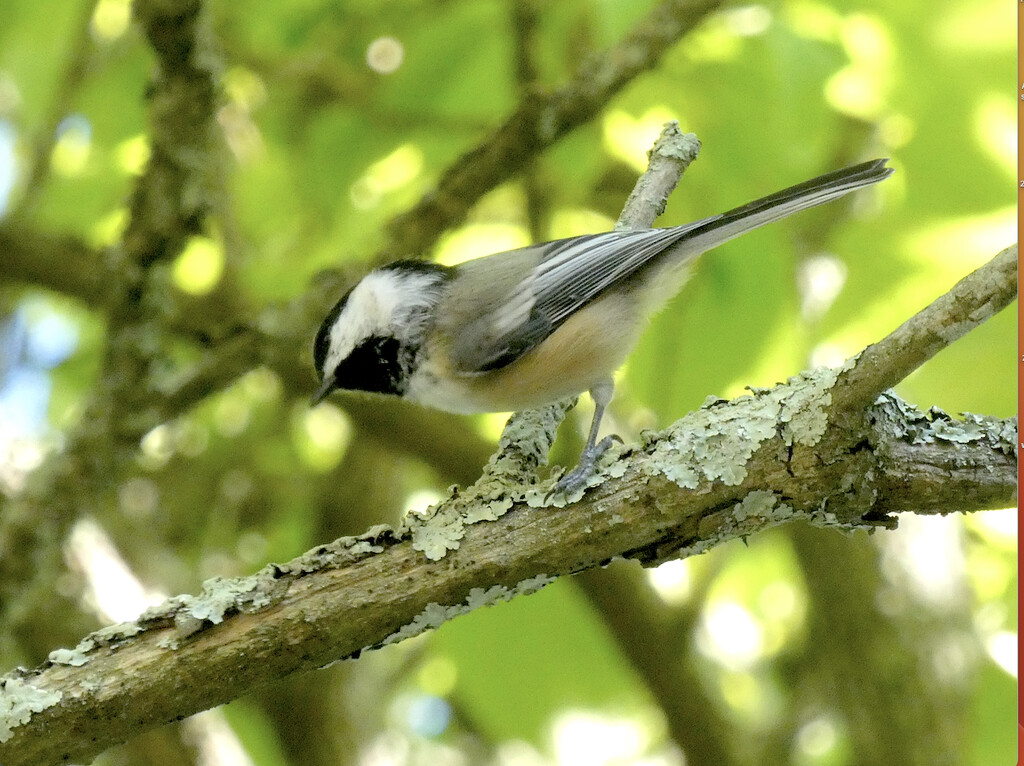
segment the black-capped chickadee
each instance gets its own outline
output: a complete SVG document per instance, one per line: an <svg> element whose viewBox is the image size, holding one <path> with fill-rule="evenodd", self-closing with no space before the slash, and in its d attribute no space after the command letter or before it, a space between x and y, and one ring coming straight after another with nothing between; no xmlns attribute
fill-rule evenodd
<svg viewBox="0 0 1024 766"><path fill-rule="evenodd" d="M602 415L613 394L613 374L634 347L649 317L681 288L689 264L707 250L761 226L883 180L893 172L882 158L820 176L713 217L676 227L603 233L562 239L478 258L453 267L404 259L372 271L339 300L320 326L313 349L315 366L321 382L310 403L316 404L337 388L395 395L429 407L459 413L514 411L539 407L589 390L596 410L578 467L561 479L555 490L567 492L582 488L612 437L596 442Z"/></svg>

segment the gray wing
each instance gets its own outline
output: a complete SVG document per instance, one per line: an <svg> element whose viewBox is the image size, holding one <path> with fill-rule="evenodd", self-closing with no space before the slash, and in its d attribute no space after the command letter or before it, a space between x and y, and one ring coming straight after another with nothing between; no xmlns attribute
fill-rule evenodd
<svg viewBox="0 0 1024 766"><path fill-rule="evenodd" d="M682 227L602 233L553 241L469 262L460 268L479 270L475 278L483 280L490 269L497 268L497 259L524 260L534 264L515 285L504 300L496 304L471 323L458 329L457 338L452 345L452 363L461 372L484 372L505 366L535 347L555 331L568 318L607 289L628 277L680 239L694 224Z"/></svg>
<svg viewBox="0 0 1024 766"><path fill-rule="evenodd" d="M826 174L759 199L722 214L677 227L604 233L560 240L491 256L464 265L470 268L479 263L481 276L486 274L489 259L523 260L532 264L502 301L498 301L460 331L452 349L452 362L457 370L475 374L504 367L534 348L555 331L569 317L610 288L633 275L663 253L681 263L753 229L839 197L851 191L881 181L894 171L885 167L886 159L879 159Z"/></svg>

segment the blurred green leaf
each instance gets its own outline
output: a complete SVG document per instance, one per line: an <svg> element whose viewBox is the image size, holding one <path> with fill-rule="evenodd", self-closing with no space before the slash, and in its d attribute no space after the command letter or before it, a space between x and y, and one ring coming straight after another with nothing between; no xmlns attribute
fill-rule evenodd
<svg viewBox="0 0 1024 766"><path fill-rule="evenodd" d="M543 746L546 733L554 715L564 708L632 707L645 700L645 692L634 671L623 658L598 617L594 615L570 581L560 580L535 594L480 610L442 626L434 637L433 648L452 658L458 671L454 698L491 740L524 739Z"/></svg>

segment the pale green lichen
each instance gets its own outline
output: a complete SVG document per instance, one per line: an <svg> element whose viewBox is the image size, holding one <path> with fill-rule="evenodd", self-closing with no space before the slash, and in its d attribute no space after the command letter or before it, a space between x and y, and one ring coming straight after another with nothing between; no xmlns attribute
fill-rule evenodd
<svg viewBox="0 0 1024 766"><path fill-rule="evenodd" d="M214 577L204 582L200 594L196 596L185 594L174 597L144 612L139 621L154 622L169 618L173 621L175 632L162 637L158 642L159 647L176 649L180 640L199 632L208 625L221 623L229 613L255 611L271 603L270 590L273 586L273 580L265 570L255 575L239 578L228 578Z"/></svg>
<svg viewBox="0 0 1024 766"><path fill-rule="evenodd" d="M353 555L359 557L366 555L374 554L383 552L386 549L381 545L375 545L367 541L357 541L350 546L348 550Z"/></svg>
<svg viewBox="0 0 1024 766"><path fill-rule="evenodd" d="M956 422L939 420L933 423L932 430L936 439L963 444L978 441L984 437L985 431L978 422Z"/></svg>
<svg viewBox="0 0 1024 766"><path fill-rule="evenodd" d="M74 649L57 649L50 653L48 659L50 663L79 667L87 664L93 651L98 648L116 645L140 633L143 629L136 623L118 623L93 632L82 639Z"/></svg>
<svg viewBox="0 0 1024 766"><path fill-rule="evenodd" d="M703 479L713 480L721 479L727 484L736 484L743 480L747 461L765 439L771 438L776 432L776 411L760 396L742 398L730 403L723 403L719 400L705 403L701 408L685 417L662 434L643 467L644 471L652 475L662 474L682 488L695 489Z"/></svg>
<svg viewBox="0 0 1024 766"><path fill-rule="evenodd" d="M80 649L86 641L91 641L94 646L108 646L114 643L125 640L140 633L142 629L137 623L129 622L124 622L102 628L94 632L78 645Z"/></svg>
<svg viewBox="0 0 1024 766"><path fill-rule="evenodd" d="M389 525L376 525L360 536L341 538L327 545L319 546L287 564L270 564L252 576L230 579L216 577L204 582L200 595L179 595L145 610L135 623L122 623L104 628L87 636L73 649L58 649L51 653L48 660L54 664L80 666L87 663L91 652L98 647L116 646L149 627L165 627L168 622L173 623L174 630L161 637L157 646L176 649L181 641L210 625L219 623L234 612L254 612L272 603L275 593L287 586L281 578L287 574L301 575L306 573L345 566L365 557L383 552L388 544L398 540L394 530Z"/></svg>
<svg viewBox="0 0 1024 766"><path fill-rule="evenodd" d="M261 576L273 578L284 573L301 574L349 565L362 558L385 551L386 543L398 541L398 533L388 524L380 524L369 528L366 532L357 536L349 536L340 538L327 545L320 545L308 551L300 557L285 564L273 564L262 570Z"/></svg>
<svg viewBox="0 0 1024 766"><path fill-rule="evenodd" d="M360 536L340 538L328 545L319 546L287 564L271 564L252 576L237 578L212 578L204 582L199 596L182 595L168 600L143 614L141 620L152 622L168 618L174 621L175 633L162 637L158 644L163 647L175 648L180 640L192 635L211 624L219 624L230 614L238 612L254 612L273 603L273 593L282 586L280 577L285 574L300 574L348 565L358 560L385 551L385 542L397 539L393 529L386 525L377 525Z"/></svg>
<svg viewBox="0 0 1024 766"><path fill-rule="evenodd" d="M729 510L717 512L706 517L701 522L701 536L694 543L679 550L678 555L681 558L698 555L729 540L786 523L796 515L796 511L771 492L763 490L752 490Z"/></svg>
<svg viewBox="0 0 1024 766"><path fill-rule="evenodd" d="M1018 426L1016 416L1008 419L1003 419L987 416L964 413L965 421L971 421L979 423L985 433L985 437L992 446L1007 455L1016 453L1018 441Z"/></svg>
<svg viewBox="0 0 1024 766"><path fill-rule="evenodd" d="M249 577L235 578L227 578L215 577L203 582L201 593L197 596L186 595L178 597L181 607L179 614L185 612L194 619L217 624L223 621L225 614L236 611L251 611L270 604L270 597L261 589L261 580L257 574Z"/></svg>
<svg viewBox="0 0 1024 766"><path fill-rule="evenodd" d="M88 653L74 649L59 648L50 652L48 656L48 661L56 665L65 665L75 667L80 667L85 665L89 660Z"/></svg>
<svg viewBox="0 0 1024 766"><path fill-rule="evenodd" d="M782 398L779 421L783 424L782 434L787 445L800 444L811 446L816 445L824 434L828 424L828 408L831 404L831 390L835 383L840 370L831 368L820 367L790 379L789 383L783 388L788 389L788 394Z"/></svg>
<svg viewBox="0 0 1024 766"><path fill-rule="evenodd" d="M791 378L786 384L770 389L753 390L751 395L727 402L710 396L700 409L688 415L653 440L654 446L642 470L651 475L661 474L683 488L694 489L703 481L721 480L726 485L739 485L747 476L746 464L765 440L781 435L787 445L799 444L813 446L821 439L828 422L828 408L831 403L830 387L835 383L839 369L819 368Z"/></svg>
<svg viewBox="0 0 1024 766"><path fill-rule="evenodd" d="M577 403L572 399L534 410L514 414L507 423L499 440L498 450L490 459L483 472L495 475L509 475L521 478L547 463L547 456L556 437L557 431L567 412Z"/></svg>
<svg viewBox="0 0 1024 766"><path fill-rule="evenodd" d="M448 551L457 550L465 532L465 522L462 515L462 509L453 502L447 504L432 506L423 513L407 516L405 522L411 537L413 548L424 553L429 560L436 561L444 557Z"/></svg>
<svg viewBox="0 0 1024 766"><path fill-rule="evenodd" d="M749 519L756 519L783 520L793 516L794 511L789 505L782 503L774 493L762 490L754 490L749 493L738 503L733 507L733 515L737 521L745 521Z"/></svg>
<svg viewBox="0 0 1024 766"><path fill-rule="evenodd" d="M932 431L936 440L967 444L973 442L984 441L1005 454L1011 454L1016 449L1017 433L1016 418L1004 419L968 413L964 413L962 421L954 420L942 412L942 418L933 415ZM935 408L928 412L933 413Z"/></svg>
<svg viewBox="0 0 1024 766"><path fill-rule="evenodd" d="M13 735L13 731L16 727L27 724L35 713L39 713L59 703L63 696L61 691L38 688L19 678L7 678L0 681L0 743L8 741Z"/></svg>
<svg viewBox="0 0 1024 766"><path fill-rule="evenodd" d="M1011 454L1016 450L1017 434L1017 418L1003 419L964 412L962 420L955 419L938 407L931 407L925 412L905 401L891 391L885 391L877 398L873 405L880 425L892 436L908 440L913 444L932 444L938 442L947 442L953 444L966 444L983 441L1005 454Z"/></svg>
<svg viewBox="0 0 1024 766"><path fill-rule="evenodd" d="M475 587L470 590L465 601L457 604L445 605L430 603L413 620L385 639L379 646L386 646L418 635L429 630L435 629L448 620L481 607L510 600L516 596L535 592L555 580L544 574L540 574L522 581L512 588L500 585L496 585L486 588Z"/></svg>
<svg viewBox="0 0 1024 766"><path fill-rule="evenodd" d="M500 497L489 501L481 502L468 509L464 517L464 524L469 525L482 521L495 521L502 516L512 508L514 504L511 498L505 497Z"/></svg>
<svg viewBox="0 0 1024 766"><path fill-rule="evenodd" d="M680 134L677 122L673 120L665 124L663 133L656 142L655 146L649 154L660 153L690 163L696 159L702 147L701 143L695 133Z"/></svg>
<svg viewBox="0 0 1024 766"><path fill-rule="evenodd" d="M513 508L516 502L522 502L536 493L536 469L545 463L559 424L573 402L564 402L537 410L514 414L509 420L499 441L499 449L489 460L477 482L462 492L452 488L447 499L429 508L425 512L407 515L401 534L410 536L414 549L421 551L431 560L440 560L450 551L457 550L468 526L483 521L495 521Z"/></svg>

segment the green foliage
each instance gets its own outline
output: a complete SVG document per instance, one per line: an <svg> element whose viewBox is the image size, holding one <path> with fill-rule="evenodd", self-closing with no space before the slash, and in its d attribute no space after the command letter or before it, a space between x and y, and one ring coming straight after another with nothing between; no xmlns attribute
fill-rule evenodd
<svg viewBox="0 0 1024 766"><path fill-rule="evenodd" d="M504 603L442 626L432 648L453 659L457 669L455 697L479 730L495 741L517 739L544 743L549 723L562 709L586 707L635 708L646 701L642 683L618 650L604 626L569 582L557 582L531 597ZM530 658L528 674L522 664L509 658Z"/></svg>

